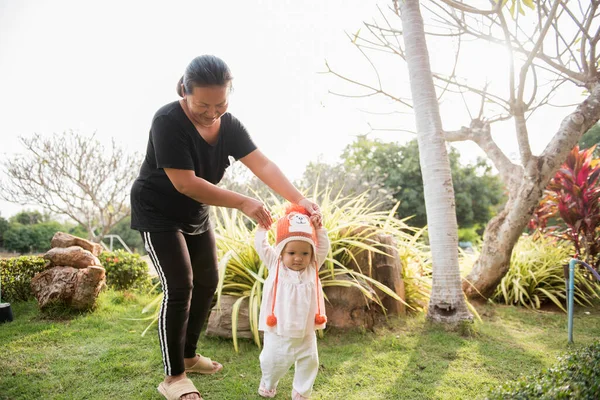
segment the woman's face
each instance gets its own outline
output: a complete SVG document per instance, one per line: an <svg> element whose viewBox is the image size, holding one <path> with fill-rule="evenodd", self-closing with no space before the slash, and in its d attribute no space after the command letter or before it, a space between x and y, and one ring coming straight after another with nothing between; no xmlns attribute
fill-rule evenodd
<svg viewBox="0 0 600 400"><path fill-rule="evenodd" d="M228 106L228 101L229 85L224 86L194 87L192 93L184 95L184 101L186 101L187 107L194 121L202 126L208 127L213 125L227 110Z"/></svg>

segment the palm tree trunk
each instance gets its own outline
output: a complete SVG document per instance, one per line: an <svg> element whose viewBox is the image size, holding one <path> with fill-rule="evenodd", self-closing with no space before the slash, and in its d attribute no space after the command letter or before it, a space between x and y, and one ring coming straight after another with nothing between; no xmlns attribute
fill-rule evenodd
<svg viewBox="0 0 600 400"><path fill-rule="evenodd" d="M465 320L472 320L472 316L467 309L461 285L458 257L458 233L455 206L455 200L450 167L429 60L422 19L418 0L405 0L400 2L400 12L403 25L405 48L416 122L420 161L424 185L425 202L433 266L433 278L431 295L427 316L429 320L453 324Z"/></svg>

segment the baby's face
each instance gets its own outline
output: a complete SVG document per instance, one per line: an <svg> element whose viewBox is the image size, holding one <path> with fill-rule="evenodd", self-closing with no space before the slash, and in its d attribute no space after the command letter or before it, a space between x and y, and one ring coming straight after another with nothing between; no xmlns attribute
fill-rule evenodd
<svg viewBox="0 0 600 400"><path fill-rule="evenodd" d="M296 271L300 271L306 269L312 260L312 246L307 242L299 240L295 240L287 243L282 251L281 255L283 264L288 268Z"/></svg>

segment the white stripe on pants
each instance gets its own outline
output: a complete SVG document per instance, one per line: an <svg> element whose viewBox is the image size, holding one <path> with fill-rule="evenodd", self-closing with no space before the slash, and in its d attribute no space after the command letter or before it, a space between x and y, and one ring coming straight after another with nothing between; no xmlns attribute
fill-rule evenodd
<svg viewBox="0 0 600 400"><path fill-rule="evenodd" d="M268 332L264 332L264 346L259 358L262 372L262 377L261 381L264 387L268 390L276 388L279 381L294 363L295 369L293 384L293 388L300 394L305 397L309 397L311 395L314 382L318 372L319 363L316 336L315 331L301 338L292 338L280 336L274 333Z"/></svg>

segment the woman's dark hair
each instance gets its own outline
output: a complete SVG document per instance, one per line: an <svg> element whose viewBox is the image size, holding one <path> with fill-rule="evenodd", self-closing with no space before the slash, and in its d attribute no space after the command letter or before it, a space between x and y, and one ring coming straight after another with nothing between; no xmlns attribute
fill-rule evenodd
<svg viewBox="0 0 600 400"><path fill-rule="evenodd" d="M195 58L190 62L186 69L184 74L180 79L177 85L177 92L181 98L185 95L182 89L182 82L186 94L192 93L194 87L219 86L225 86L229 84L233 78L230 70L226 63L221 59L212 55L203 55Z"/></svg>

